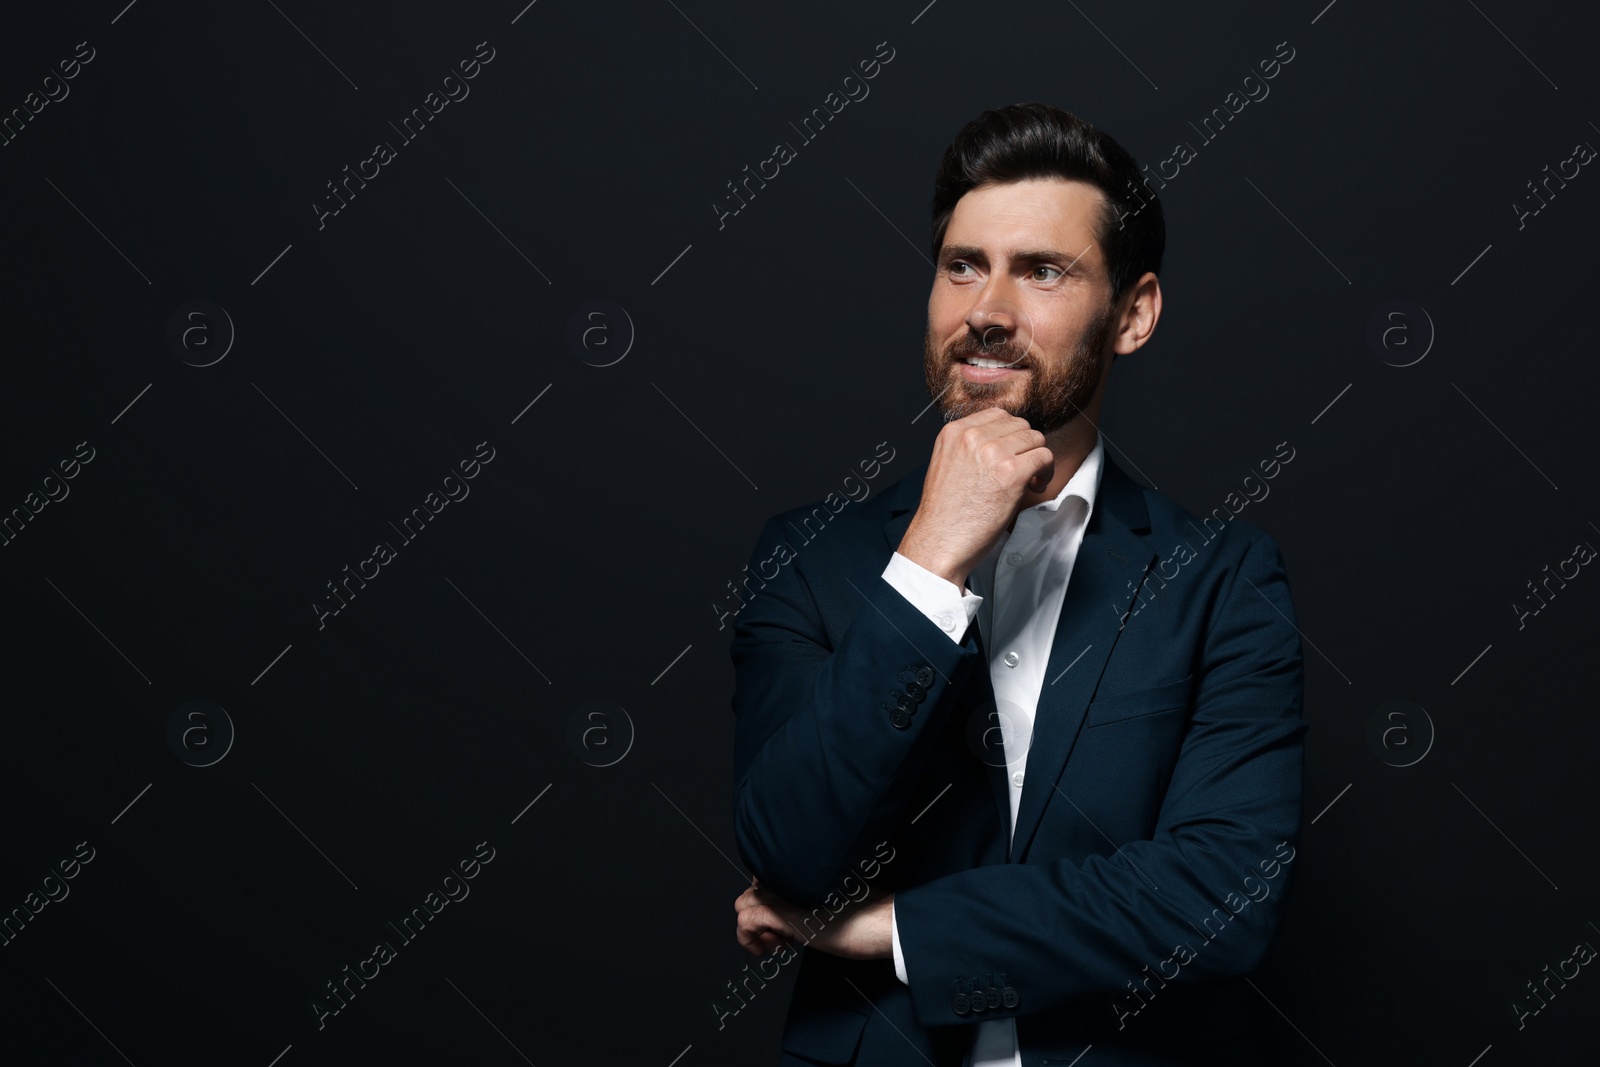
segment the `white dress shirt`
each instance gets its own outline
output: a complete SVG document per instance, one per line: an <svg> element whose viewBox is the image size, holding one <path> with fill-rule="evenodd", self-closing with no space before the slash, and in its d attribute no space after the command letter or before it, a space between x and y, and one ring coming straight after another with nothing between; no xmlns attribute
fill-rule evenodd
<svg viewBox="0 0 1600 1067"><path fill-rule="evenodd" d="M1022 794L1029 743L1044 676L1066 590L1099 485L1104 461L1103 443L1098 437L1095 446L1056 497L1019 512L1011 529L967 577L968 592L895 552L881 576L959 644L975 616L983 633L1004 748L1009 790L1012 835ZM975 1026L972 1067L1023 1067L1013 1019L984 1020ZM899 981L909 982L891 906L893 959Z"/></svg>

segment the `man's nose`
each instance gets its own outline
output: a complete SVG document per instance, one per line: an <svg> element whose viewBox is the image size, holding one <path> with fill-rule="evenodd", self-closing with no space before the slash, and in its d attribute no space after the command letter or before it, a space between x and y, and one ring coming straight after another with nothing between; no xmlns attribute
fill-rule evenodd
<svg viewBox="0 0 1600 1067"><path fill-rule="evenodd" d="M966 323L973 334L979 337L984 347L994 347L1005 343L1012 338L1017 327L1017 313L1009 295L1003 291L991 279L966 316Z"/></svg>

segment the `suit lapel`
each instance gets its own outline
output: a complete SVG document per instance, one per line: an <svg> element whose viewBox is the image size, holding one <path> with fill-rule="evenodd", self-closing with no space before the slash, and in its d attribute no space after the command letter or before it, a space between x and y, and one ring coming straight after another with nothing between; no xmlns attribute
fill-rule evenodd
<svg viewBox="0 0 1600 1067"><path fill-rule="evenodd" d="M1098 681L1143 578L1159 555L1147 540L1149 521L1140 486L1120 469L1107 452L1094 506L1069 579L1042 683L1025 770L1026 776L1010 850L1011 861L1022 862L1076 741ZM890 516L883 528L889 547L896 550L914 516L927 465L902 479L891 491ZM1006 767L984 760L1000 826L1010 826L1009 788ZM978 632L981 670L972 679L981 688L972 695L992 706L985 635Z"/></svg>
<svg viewBox="0 0 1600 1067"><path fill-rule="evenodd" d="M1140 531L1148 533L1149 521L1140 486L1118 468L1107 453L1093 509L1068 582L1038 700L1012 849L1013 861L1023 862L1048 802L1059 796L1056 786L1072 750L1106 662L1116 642L1141 581L1159 556Z"/></svg>

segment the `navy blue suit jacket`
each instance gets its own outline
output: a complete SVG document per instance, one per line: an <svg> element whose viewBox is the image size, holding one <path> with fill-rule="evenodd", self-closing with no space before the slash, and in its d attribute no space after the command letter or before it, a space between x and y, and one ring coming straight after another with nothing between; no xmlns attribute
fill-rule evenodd
<svg viewBox="0 0 1600 1067"><path fill-rule="evenodd" d="M1109 457L1069 582L1043 680L1014 837L1008 848L1009 802L982 633L975 619L959 645L880 577L918 506L926 465L864 503L794 509L768 520L750 560L753 595L734 618L736 749L735 835L743 859L764 884L823 921L868 885L891 891L910 985L897 981L891 959L852 961L804 949L782 1041L783 1064L969 1064L973 1027L984 1019L1015 1018L1024 1067L1069 1064L1091 1044L1095 1066L1256 1062L1241 999L1279 924L1302 817L1303 663L1283 559L1273 539L1243 519L1200 518L1129 478Z"/></svg>

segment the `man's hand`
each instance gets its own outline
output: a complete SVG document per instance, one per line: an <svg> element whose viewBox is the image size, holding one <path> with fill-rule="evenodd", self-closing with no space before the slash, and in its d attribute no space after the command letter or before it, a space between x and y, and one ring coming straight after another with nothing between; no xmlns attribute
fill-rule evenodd
<svg viewBox="0 0 1600 1067"><path fill-rule="evenodd" d="M823 925L808 910L789 903L772 891L759 885L759 879L753 879L752 887L744 891L735 901L737 940L751 955L762 956L781 947L792 947L797 944L848 959L892 958L891 912L893 893L870 894L859 902L850 903L836 915L830 915L826 908L819 909L829 920Z"/></svg>
<svg viewBox="0 0 1600 1067"><path fill-rule="evenodd" d="M987 408L943 426L935 440L918 508L897 550L900 554L962 589L968 575L1014 520L1025 491L1040 491L1054 477L1054 456L1043 434L1031 428L1027 421L998 408Z"/></svg>

